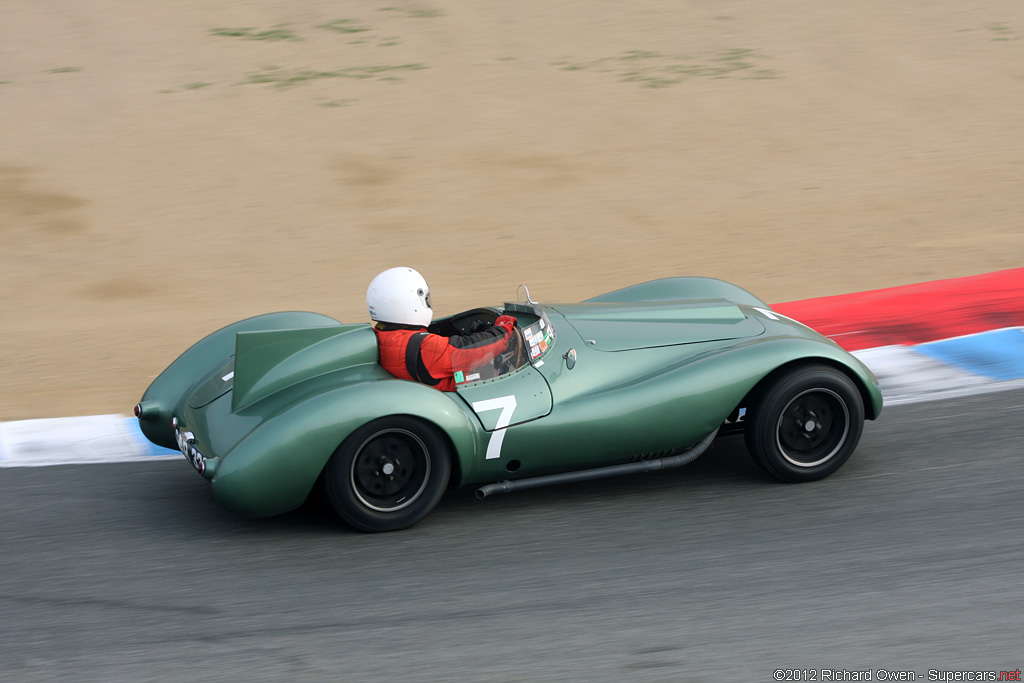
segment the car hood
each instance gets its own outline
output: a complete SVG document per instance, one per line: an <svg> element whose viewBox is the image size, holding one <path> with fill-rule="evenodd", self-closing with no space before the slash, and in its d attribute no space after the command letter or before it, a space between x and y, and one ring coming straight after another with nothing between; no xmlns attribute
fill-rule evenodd
<svg viewBox="0 0 1024 683"><path fill-rule="evenodd" d="M766 331L763 324L742 307L724 299L686 300L651 303L591 303L557 304L550 307L562 315L591 348L603 351L619 351L704 342L730 340L758 336Z"/></svg>

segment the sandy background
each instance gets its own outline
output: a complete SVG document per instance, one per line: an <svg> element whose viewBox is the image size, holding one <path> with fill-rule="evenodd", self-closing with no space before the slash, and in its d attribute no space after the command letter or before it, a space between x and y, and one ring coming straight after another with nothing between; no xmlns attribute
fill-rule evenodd
<svg viewBox="0 0 1024 683"><path fill-rule="evenodd" d="M815 0L419 2L134 2L127 0L4 0L0 38L0 420L129 411L155 374L198 337L242 317L279 309L317 310L347 321L365 320L364 289L376 272L395 265L415 266L430 280L436 309L443 313L512 299L523 281L539 301L576 300L658 276L701 274L732 280L774 302L992 271L1024 264L1024 3L1014 0L825 3Z"/></svg>

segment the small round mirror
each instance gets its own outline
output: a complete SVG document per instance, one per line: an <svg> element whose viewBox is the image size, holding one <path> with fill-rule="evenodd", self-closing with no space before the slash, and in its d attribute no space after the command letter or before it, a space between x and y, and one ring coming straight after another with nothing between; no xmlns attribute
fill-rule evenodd
<svg viewBox="0 0 1024 683"><path fill-rule="evenodd" d="M567 369L572 370L575 365L577 357L576 352L574 348L570 348L568 352L562 356L565 358L566 364Z"/></svg>

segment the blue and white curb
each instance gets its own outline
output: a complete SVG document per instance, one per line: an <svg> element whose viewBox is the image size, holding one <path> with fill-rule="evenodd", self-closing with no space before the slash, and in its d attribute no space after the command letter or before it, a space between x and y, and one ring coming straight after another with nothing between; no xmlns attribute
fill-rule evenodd
<svg viewBox="0 0 1024 683"><path fill-rule="evenodd" d="M1010 381L1024 378L1024 327L1013 327L926 343L917 347L920 352L937 360L962 369L976 375L981 375L993 380Z"/></svg>
<svg viewBox="0 0 1024 683"><path fill-rule="evenodd" d="M73 464L110 463L183 459L181 453L153 445L142 434L135 419L119 415L99 415L93 416L28 420L0 423L0 467L17 467Z"/></svg>
<svg viewBox="0 0 1024 683"><path fill-rule="evenodd" d="M1024 388L1024 328L1014 327L936 341L914 346L888 346L851 352L873 371L878 379L886 406L946 399L1020 388Z"/></svg>
<svg viewBox="0 0 1024 683"><path fill-rule="evenodd" d="M852 352L873 371L879 380L886 406L925 402L1019 388L1024 388L1024 328L1013 327L913 346L888 346ZM95 416L0 422L0 467L21 467L72 464L146 462L184 459L180 452L155 446L143 437L135 419L119 415Z"/></svg>

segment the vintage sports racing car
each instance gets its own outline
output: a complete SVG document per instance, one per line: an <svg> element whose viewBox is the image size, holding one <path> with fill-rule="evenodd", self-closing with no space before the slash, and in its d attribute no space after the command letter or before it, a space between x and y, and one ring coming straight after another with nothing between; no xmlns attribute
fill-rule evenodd
<svg viewBox="0 0 1024 683"><path fill-rule="evenodd" d="M776 312L749 292L718 279L683 277L651 281L577 303L541 305L531 301L475 309L432 322L430 331L447 336L488 327L503 313L518 321L509 350L481 368L456 374L457 392L442 392L422 384L394 378L379 365L375 336L369 324L342 324L327 316L304 312L272 313L237 322L197 342L157 377L134 410L143 433L155 444L180 449L227 509L251 516L275 515L299 507L321 478L333 510L351 525L365 531L397 530L416 524L433 509L447 488L479 485L476 495L683 465L702 453L717 435L742 431L751 457L769 474L785 482L815 481L836 471L857 447L865 420L878 418L883 404L876 378L860 361L814 331Z"/></svg>

